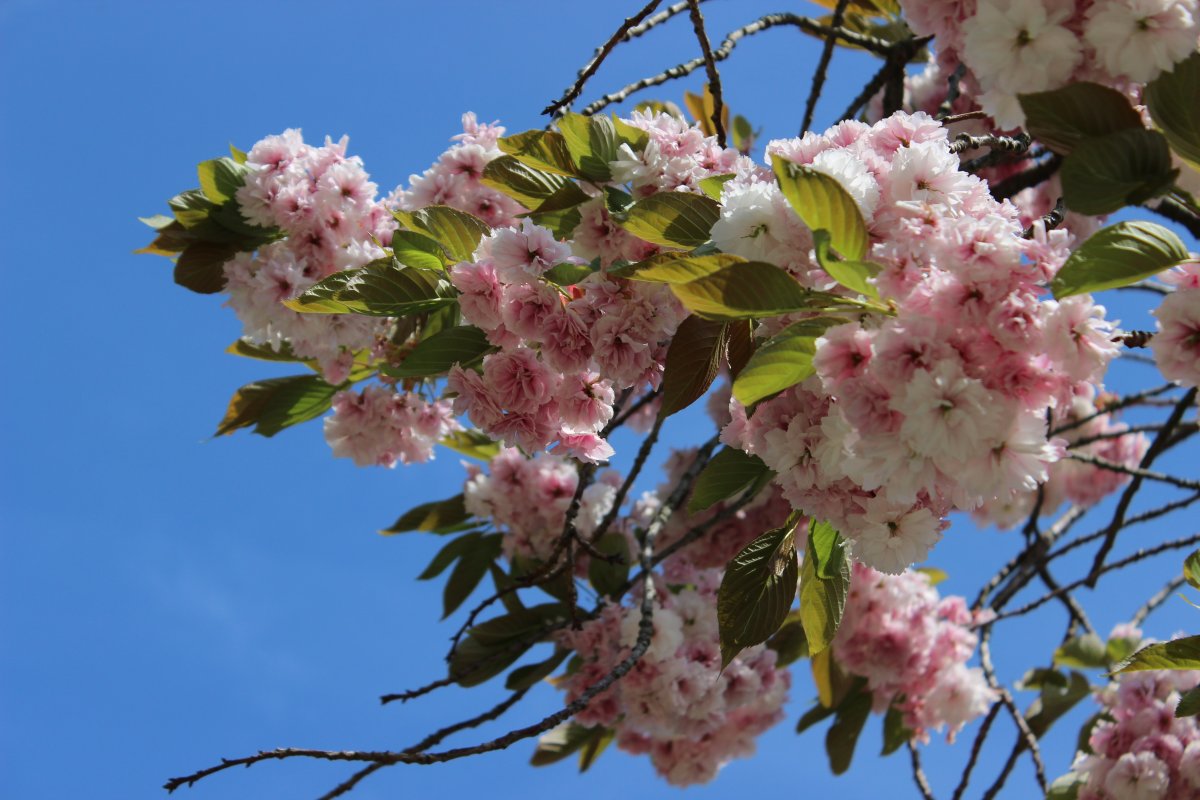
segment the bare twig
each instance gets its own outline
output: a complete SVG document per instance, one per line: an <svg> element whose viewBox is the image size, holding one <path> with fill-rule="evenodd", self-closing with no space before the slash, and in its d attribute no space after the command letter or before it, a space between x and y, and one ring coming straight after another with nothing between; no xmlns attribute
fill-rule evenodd
<svg viewBox="0 0 1200 800"><path fill-rule="evenodd" d="M841 28L846 8L850 0L838 0L832 15L830 33L826 36L819 60L813 76L813 80L806 103L800 135L807 131L812 123L816 105L819 99L836 43L836 30Z"/></svg>
<svg viewBox="0 0 1200 800"><path fill-rule="evenodd" d="M971 774L978 760L984 743L1001 708L1000 704L992 704L982 723L973 743L967 763L964 768L961 778L952 795L952 800L961 800L969 782Z"/></svg>
<svg viewBox="0 0 1200 800"><path fill-rule="evenodd" d="M596 53L580 72L577 79L558 100L552 102L542 110L542 114L553 115L560 109L568 107L581 93L585 83L596 71L606 58L631 30L653 12L662 0L652 0L634 16L626 18L617 30Z"/></svg>
<svg viewBox="0 0 1200 800"><path fill-rule="evenodd" d="M910 760L913 777L918 790L924 800L934 800L934 796L926 775L922 767L919 752L916 746L911 739L906 742L910 755Z"/></svg>
<svg viewBox="0 0 1200 800"><path fill-rule="evenodd" d="M712 121L718 144L721 148L726 148L727 142L723 119L724 107L721 82L702 14L700 10L698 0L689 0L690 8L690 14L695 34L701 50L708 78L708 85L713 101Z"/></svg>
<svg viewBox="0 0 1200 800"><path fill-rule="evenodd" d="M1167 582L1157 593L1147 600L1145 604L1130 619L1132 625L1140 627L1152 612L1162 605L1169 597L1181 588L1186 581L1184 577L1180 575Z"/></svg>

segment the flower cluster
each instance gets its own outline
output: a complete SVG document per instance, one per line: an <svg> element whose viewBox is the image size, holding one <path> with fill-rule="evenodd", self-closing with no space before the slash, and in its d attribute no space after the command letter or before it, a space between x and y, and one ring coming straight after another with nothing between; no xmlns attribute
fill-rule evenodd
<svg viewBox="0 0 1200 800"><path fill-rule="evenodd" d="M1088 752L1079 755L1072 770L1079 778L1078 800L1186 800L1200 795L1200 729L1194 716L1175 717L1174 712L1182 694L1200 685L1200 671L1148 671L1123 673L1096 695L1105 715L1095 725L1088 739Z"/></svg>
<svg viewBox="0 0 1200 800"><path fill-rule="evenodd" d="M504 154L497 148L497 141L505 132L504 127L494 124L480 124L473 113L468 112L462 116L463 133L454 137L456 143L443 153L434 164L421 175L411 175L408 189L399 188L388 198L389 205L405 210L415 210L431 205L446 205L473 215L494 227L516 224L518 215L526 210L518 203L501 192L482 183L483 171L489 163Z"/></svg>
<svg viewBox="0 0 1200 800"><path fill-rule="evenodd" d="M614 728L616 745L629 752L649 755L656 770L672 784L682 786L709 781L726 762L754 753L756 737L783 718L781 708L790 685L790 673L776 666L776 653L762 645L745 650L722 670L716 610L716 592L720 579L719 569L697 573L697 583L673 590L660 580L655 581L653 636L647 651L626 676L596 697L574 720L582 725ZM636 597L632 606L611 605L577 631L559 633L560 643L576 652L577 664L559 684L570 703L629 655L637 639L640 614Z"/></svg>
<svg viewBox="0 0 1200 800"><path fill-rule="evenodd" d="M1134 85L1148 82L1195 51L1200 33L1200 6L1193 0L936 0L900 0L905 16L915 33L936 35L939 62L947 73L960 61L968 70L960 83L1003 128L1020 127L1025 119L1017 95L1055 89L1074 81L1093 81L1128 91Z"/></svg>
<svg viewBox="0 0 1200 800"><path fill-rule="evenodd" d="M1193 387L1200 386L1200 263L1194 261L1163 274L1164 279L1176 288L1154 312L1159 330L1150 342L1158 368L1165 377L1182 385Z"/></svg>
<svg viewBox="0 0 1200 800"><path fill-rule="evenodd" d="M925 573L908 571L900 575L887 575L855 563L842 624L833 643L835 657L842 668L866 679L877 713L895 703L904 716L904 723L916 738L927 739L929 730L947 727L950 739L962 726L986 712L996 698L979 669L965 666L975 650L977 636L971 628L981 617L969 611L962 596L939 597Z"/></svg>
<svg viewBox="0 0 1200 800"><path fill-rule="evenodd" d="M847 121L823 134L770 143L769 152L834 175L856 200L870 228L871 258L881 266L874 285L896 312L831 327L816 343L814 378L756 406L752 417L735 402L723 440L761 457L777 474L786 499L809 515L830 521L851 540L857 559L893 575L925 556L939 537L950 509L969 509L1033 491L1063 453L1062 443L1047 438L1046 409L1069 403L1084 384L1097 380L1118 350L1101 308L1084 295L1057 302L1043 297L1043 285L1064 261L1069 234L1041 229L1032 239L1024 239L1012 205L994 202L982 181L962 171L947 147L945 129L926 115L899 113L872 126ZM756 212L733 201L740 189L733 185L723 214L731 227L760 226L759 238L776 237L779 226L739 220ZM799 261L787 265L813 278L822 274ZM737 253L739 239L727 244Z"/></svg>
<svg viewBox="0 0 1200 800"><path fill-rule="evenodd" d="M280 351L287 347L296 356L315 359L329 383L338 384L346 378L356 350L371 347L385 326L379 320L349 315L303 315L281 304L334 272L359 266L386 255L376 242L387 244L396 225L386 207L376 200L376 185L370 181L359 157L346 157L346 139L317 147L304 143L299 131L289 129L280 135L264 138L248 152L245 164L252 169L236 196L243 216L257 226L278 228L287 238L232 257L224 266L229 303L242 321L246 338Z"/></svg>
<svg viewBox="0 0 1200 800"><path fill-rule="evenodd" d="M333 415L324 420L324 434L336 457L350 457L357 466L377 466L394 467L397 462L405 464L426 462L433 457L433 447L442 438L462 427L453 417L450 404L444 401L427 402L417 394L397 392L388 387L371 385L358 392L350 390L339 392L332 401Z"/></svg>
<svg viewBox="0 0 1200 800"><path fill-rule="evenodd" d="M572 462L564 458L543 453L528 459L515 449L506 448L490 461L488 473L473 465L468 465L468 478L464 487L464 503L467 511L477 518L490 520L504 532L502 546L507 557L544 561L550 558L563 532L567 512L578 485L578 473ZM597 476L597 480L584 489L574 523L577 532L586 537L592 536L611 509L621 482L620 474L607 469Z"/></svg>

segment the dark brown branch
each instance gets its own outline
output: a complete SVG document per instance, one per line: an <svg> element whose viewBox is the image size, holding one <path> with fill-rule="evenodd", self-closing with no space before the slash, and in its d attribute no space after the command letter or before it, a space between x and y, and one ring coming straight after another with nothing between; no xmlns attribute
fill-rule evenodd
<svg viewBox="0 0 1200 800"><path fill-rule="evenodd" d="M1063 424L1049 432L1049 436L1057 436L1084 425L1093 420L1121 409L1142 404L1146 400L1156 397L1180 387L1173 383L1167 383L1155 388L1123 397L1118 400L1104 405L1105 406L1088 415Z"/></svg>
<svg viewBox="0 0 1200 800"><path fill-rule="evenodd" d="M984 719L972 745L968 760L960 780L953 793L952 800L961 800L969 782L971 774L979 758L983 745L994 722L999 713L1001 706L997 704L993 704Z"/></svg>
<svg viewBox="0 0 1200 800"><path fill-rule="evenodd" d="M1028 749L1035 768L1035 777L1044 796L1047 786L1045 769L1036 735L1031 730L1025 718L1016 705L1006 687L999 683L991 657L990 649L991 623L984 625L980 633L979 653L981 666L984 672L986 680L999 697L1000 701L1008 712L1020 734L1017 746L1017 754L1023 749Z"/></svg>
<svg viewBox="0 0 1200 800"><path fill-rule="evenodd" d="M802 135L808 130L812 123L816 105L819 99L836 43L836 30L841 28L846 8L850 0L838 0L833 12L831 23L831 31L825 38L818 64L814 73L811 88L807 99L802 123L799 134Z"/></svg>
<svg viewBox="0 0 1200 800"><path fill-rule="evenodd" d="M1101 573L1105 560L1115 543L1117 537L1124 524L1126 514L1137 492L1141 486L1145 476L1135 475L1122 494L1106 532L1105 538L1094 559L1087 585L1094 587ZM1174 428L1182 419L1184 414L1195 404L1197 389L1192 387L1177 403L1170 416L1149 447L1139 464L1139 472L1148 470L1155 460L1167 447Z"/></svg>
<svg viewBox="0 0 1200 800"><path fill-rule="evenodd" d="M576 81L561 97L544 108L541 113L547 115L552 115L561 109L568 107L579 95L588 79L592 76L618 43L637 25L653 12L662 0L651 0L635 16L626 18L617 30L596 53L580 72Z"/></svg>
<svg viewBox="0 0 1200 800"><path fill-rule="evenodd" d="M1195 491L1200 490L1200 481L1189 480L1158 472L1139 468L1128 467L1122 464L1105 460L1087 453L1069 452L1067 458L1089 464L1098 468L1147 480L1164 483L1181 488Z"/></svg>
<svg viewBox="0 0 1200 800"><path fill-rule="evenodd" d="M837 121L841 121L854 118L860 109L869 102L874 95L881 89L893 70L891 63L887 61L864 86L855 98L839 117Z"/></svg>
<svg viewBox="0 0 1200 800"><path fill-rule="evenodd" d="M1132 616L1130 621L1132 625L1140 627L1152 612L1162 605L1169 597L1181 588L1186 581L1184 577L1180 575L1169 581L1154 595Z"/></svg>
<svg viewBox="0 0 1200 800"><path fill-rule="evenodd" d="M1193 237L1200 239L1200 219L1184 205L1171 197L1165 197L1155 206L1145 205L1147 209L1187 229Z"/></svg>
<svg viewBox="0 0 1200 800"><path fill-rule="evenodd" d="M707 74L709 90L713 99L713 110L711 119L717 139L718 144L722 149L728 145L723 120L724 107L721 82L702 14L700 10L698 0L689 0L690 8L690 15L697 40L700 46Z"/></svg>
<svg viewBox="0 0 1200 800"><path fill-rule="evenodd" d="M916 746L911 739L906 742L910 755L910 761L913 778L919 792L924 800L934 800L934 796L926 775L921 765L920 755Z"/></svg>
<svg viewBox="0 0 1200 800"><path fill-rule="evenodd" d="M1052 177L1060 167L1063 159L1056 154L1028 169L1010 176L990 187L991 195L998 201L1010 198L1025 189L1038 185Z"/></svg>

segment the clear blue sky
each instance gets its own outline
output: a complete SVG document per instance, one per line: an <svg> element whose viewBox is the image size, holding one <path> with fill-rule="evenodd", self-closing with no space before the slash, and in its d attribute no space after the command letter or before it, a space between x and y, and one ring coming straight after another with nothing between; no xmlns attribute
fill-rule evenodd
<svg viewBox="0 0 1200 800"><path fill-rule="evenodd" d="M416 469L363 470L331 457L316 423L266 439L247 435L209 439L230 394L239 385L280 372L221 352L240 332L230 311L172 285L169 261L130 253L149 239L137 216L164 212L167 197L195 184L195 163L288 127L301 127L310 140L347 133L376 181L387 189L426 167L446 145L465 109L517 131L543 124L538 114L636 2L257 2L0 0L0 147L6 167L0 202L0 258L8 300L0 325L11 361L0 397L4 430L0 486L0 797L155 799L165 778L264 747L397 748L495 701L500 688L448 692L401 707L380 708L376 697L439 677L450 624L439 625L440 584L413 582L437 546L420 536L385 540L373 532L422 499L457 494L463 473L452 453ZM677 797L680 793L654 778L647 761L612 751L581 779L570 764L533 771L530 742L499 754L439 767L393 767L364 784L355 797L538 798ZM714 784L685 792L696 799L776 791L836 792L847 798L912 793L905 756L878 760L879 722L870 722L848 777L829 777L820 729L797 738L791 728L815 693L801 664L787 721L761 738L759 756L731 764ZM723 66L727 101L772 136L795 135L819 47L793 30L776 30L743 44ZM316 797L348 774L345 766L293 762L226 773L180 793L187 799ZM606 63L585 98L690 57L696 52L687 21L680 19ZM935 552L933 561L951 572L950 590L973 593L984 574L1015 550L1017 538L960 527ZM1061 613L1053 609L1037 624L998 637L998 661L1010 680L1029 659L1017 650L1047 653L1059 634ZM839 52L817 122L830 121L873 68L866 57ZM1094 616L1102 630L1134 609L1174 561L1139 573L1135 595L1104 594ZM782 4L721 0L706 6L714 37ZM559 706L559 694L545 686L508 719L522 725ZM934 783L945 793L966 754L926 755ZM1075 732L1067 730L1047 752L1051 773L1066 771ZM1178 601L1150 627L1160 637L1192 621ZM985 758L989 775L1013 742L1007 726ZM653 95L674 100L702 85L699 75ZM1013 796L1029 796L1028 765L1022 762ZM682 442L686 420L668 435Z"/></svg>

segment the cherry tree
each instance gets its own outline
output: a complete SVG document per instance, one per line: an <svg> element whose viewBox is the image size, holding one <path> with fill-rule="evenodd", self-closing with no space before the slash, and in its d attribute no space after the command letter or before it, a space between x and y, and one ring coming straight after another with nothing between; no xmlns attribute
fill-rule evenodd
<svg viewBox="0 0 1200 800"><path fill-rule="evenodd" d="M407 510L384 533L425 533L446 542L420 578L444 581L444 614L460 613L444 675L384 703L502 679L509 697L400 751L264 750L169 780L170 791L233 767L289 758L352 762L356 771L322 797L342 796L379 769L477 756L528 740L534 766L577 756L584 770L610 745L649 760L665 781L682 786L714 780L724 763L753 753L756 736L784 720L783 704L803 668L818 694L797 729L824 726L829 768L846 772L868 716L883 715L884 753L906 749L919 796L997 795L1019 759L1032 760L1038 791L1052 798L1182 800L1200 795L1200 636L1152 642L1140 631L1145 618L1185 584L1200 585L1199 534L1187 526L1200 478L1162 469L1160 459L1193 439L1200 374L1200 259L1184 241L1200 233L1200 8L1194 0L835 0L818 19L785 12L753 20L716 41L706 27L700 0L653 1L626 18L546 111L547 127L515 134L466 112L450 147L424 172L384 194L343 141L308 142L291 128L198 166L199 187L173 196L146 252L174 257L175 282L199 294L222 294L245 328L232 354L296 364L299 374L255 382L236 391L216 432L272 434L319 417L333 454L366 468L414 467L441 452L466 458L461 493ZM821 49L798 137L767 140L725 102L718 65L758 32L793 28ZM939 593L940 571L923 565L962 513L1024 542L972 599ZM699 55L572 109L612 50L677 18L691 22ZM1067 612L1060 648L1032 654L1020 681L1002 682L991 660L991 638L1002 623L1053 607ZM810 129L836 48L863 49L881 62L832 128ZM563 694L560 710L492 739L447 749L444 739L518 710L529 689L548 679ZM921 757L978 719L958 785L931 787ZM656 484L646 468L672 415L700 402L712 425L670 453ZM1079 737L1074 763L1045 763L1039 742L1068 710L1090 702L1096 709ZM1132 599L1127 624L1097 631L1078 593L1104 580ZM1157 330L1122 330L1101 303L1118 290L1148 301ZM647 99L616 115L607 108L696 72L706 90L676 103ZM1116 395L1103 382L1115 359L1148 363L1146 384ZM1160 566L1163 588L1119 583L1123 568L1151 558ZM983 742L1008 728L1015 741L1004 764L980 764ZM619 455L610 440L623 427L641 437L635 451Z"/></svg>

